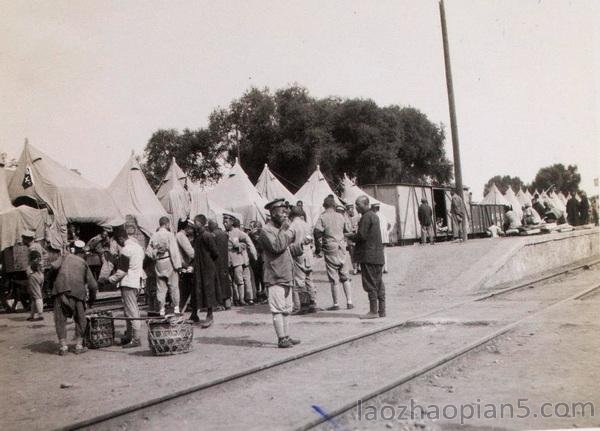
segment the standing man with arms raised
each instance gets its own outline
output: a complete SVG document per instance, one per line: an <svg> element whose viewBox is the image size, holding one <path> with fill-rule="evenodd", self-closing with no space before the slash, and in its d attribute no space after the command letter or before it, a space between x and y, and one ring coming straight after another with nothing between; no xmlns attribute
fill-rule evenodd
<svg viewBox="0 0 600 431"><path fill-rule="evenodd" d="M355 242L355 258L361 267L361 273L363 288L368 294L370 309L367 314L360 316L361 319L373 319L379 317L385 317L386 313L385 304L385 288L382 277L384 262L383 244L381 238L380 222L377 216L371 209L369 205L369 198L364 195L357 198L355 203L358 211L362 216L359 222L357 233L349 237Z"/></svg>
<svg viewBox="0 0 600 431"><path fill-rule="evenodd" d="M290 223L287 216L288 211L284 199L280 198L268 203L265 207L270 213L272 222L264 226L260 233L259 241L263 249L264 269L264 282L268 292L269 307L272 314L275 331L278 336L278 348L289 348L301 341L293 339L289 336L289 317L293 308L292 290L294 283L294 262L290 248L294 249L294 254L301 254L301 250L294 242L294 234L289 229Z"/></svg>

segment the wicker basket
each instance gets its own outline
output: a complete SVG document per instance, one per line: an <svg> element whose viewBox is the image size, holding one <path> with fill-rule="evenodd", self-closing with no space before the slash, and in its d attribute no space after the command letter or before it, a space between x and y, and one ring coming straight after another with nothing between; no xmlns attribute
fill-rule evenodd
<svg viewBox="0 0 600 431"><path fill-rule="evenodd" d="M150 348L154 355L160 356L167 355L173 355L182 353L186 353L192 350L193 332L193 326L181 318L168 318L164 319L155 319L147 321L148 327L148 340Z"/></svg>
<svg viewBox="0 0 600 431"><path fill-rule="evenodd" d="M115 332L114 321L111 319L103 319L102 316L112 317L112 313L109 311L101 312L93 315L87 316L88 322L88 326L86 332L86 336L87 346L94 349L98 348L109 347L113 345L115 336Z"/></svg>

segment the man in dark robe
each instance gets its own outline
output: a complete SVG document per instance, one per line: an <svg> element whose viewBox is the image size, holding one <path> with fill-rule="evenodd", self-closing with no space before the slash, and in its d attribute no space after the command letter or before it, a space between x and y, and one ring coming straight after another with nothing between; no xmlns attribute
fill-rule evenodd
<svg viewBox="0 0 600 431"><path fill-rule="evenodd" d="M218 295L218 300L226 309L230 309L233 295L231 284L229 277L228 244L228 234L219 227L217 222L213 220L208 220L208 229L214 237L215 243L218 253L218 258L216 262L216 267L218 275L219 284Z"/></svg>
<svg viewBox="0 0 600 431"><path fill-rule="evenodd" d="M568 223L572 226L579 226L579 203L576 198L574 192L570 198L567 202L566 206L567 218Z"/></svg>
<svg viewBox="0 0 600 431"><path fill-rule="evenodd" d="M219 256L214 236L206 229L207 220L205 216L201 214L196 216L194 220L195 232L195 236L193 245L195 254L194 259L195 287L194 291L195 297L194 305L192 315L197 313L198 309L207 308L207 315L205 320L202 325L202 328L207 328L211 326L213 322L213 311L219 304L218 292L219 280L217 270L216 262Z"/></svg>
<svg viewBox="0 0 600 431"><path fill-rule="evenodd" d="M587 197L585 193L583 191L579 193L580 197L579 208L578 207L579 216L579 220L581 225L585 225L589 223L589 215L590 205Z"/></svg>

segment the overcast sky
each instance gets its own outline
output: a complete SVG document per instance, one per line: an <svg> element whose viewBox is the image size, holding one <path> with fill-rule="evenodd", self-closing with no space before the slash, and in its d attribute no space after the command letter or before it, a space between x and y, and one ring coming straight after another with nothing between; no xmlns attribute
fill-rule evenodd
<svg viewBox="0 0 600 431"><path fill-rule="evenodd" d="M18 158L25 138L45 152L103 186L109 184L133 149L140 153L154 130L161 128L195 128L206 125L209 113L218 106L226 106L252 85L277 89L294 82L307 87L313 96L369 97L381 105L396 104L415 107L425 112L433 122L445 124L448 132L447 155L452 158L438 4L437 0L345 1L28 1L0 0L0 150ZM494 174L518 175L528 183L540 167L559 162L579 165L584 189L594 193L593 180L600 172L600 1L554 0L446 0L464 181L479 198L484 183Z"/></svg>

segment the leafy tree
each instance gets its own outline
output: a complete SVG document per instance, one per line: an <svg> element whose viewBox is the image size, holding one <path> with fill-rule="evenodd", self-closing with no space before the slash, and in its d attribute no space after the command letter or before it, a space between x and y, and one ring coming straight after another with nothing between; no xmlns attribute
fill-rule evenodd
<svg viewBox="0 0 600 431"><path fill-rule="evenodd" d="M554 185L555 190L565 193L569 192L572 194L579 190L579 185L581 180L581 176L576 165L568 165L565 169L564 165L559 163L546 167L540 169L536 175L534 180L532 183L532 187L536 189L545 190Z"/></svg>
<svg viewBox="0 0 600 431"><path fill-rule="evenodd" d="M517 176L513 177L509 175L497 175L489 179L484 186L484 195L486 195L493 184L497 186L501 193L505 193L510 186L516 194L522 187L525 188L525 183Z"/></svg>

